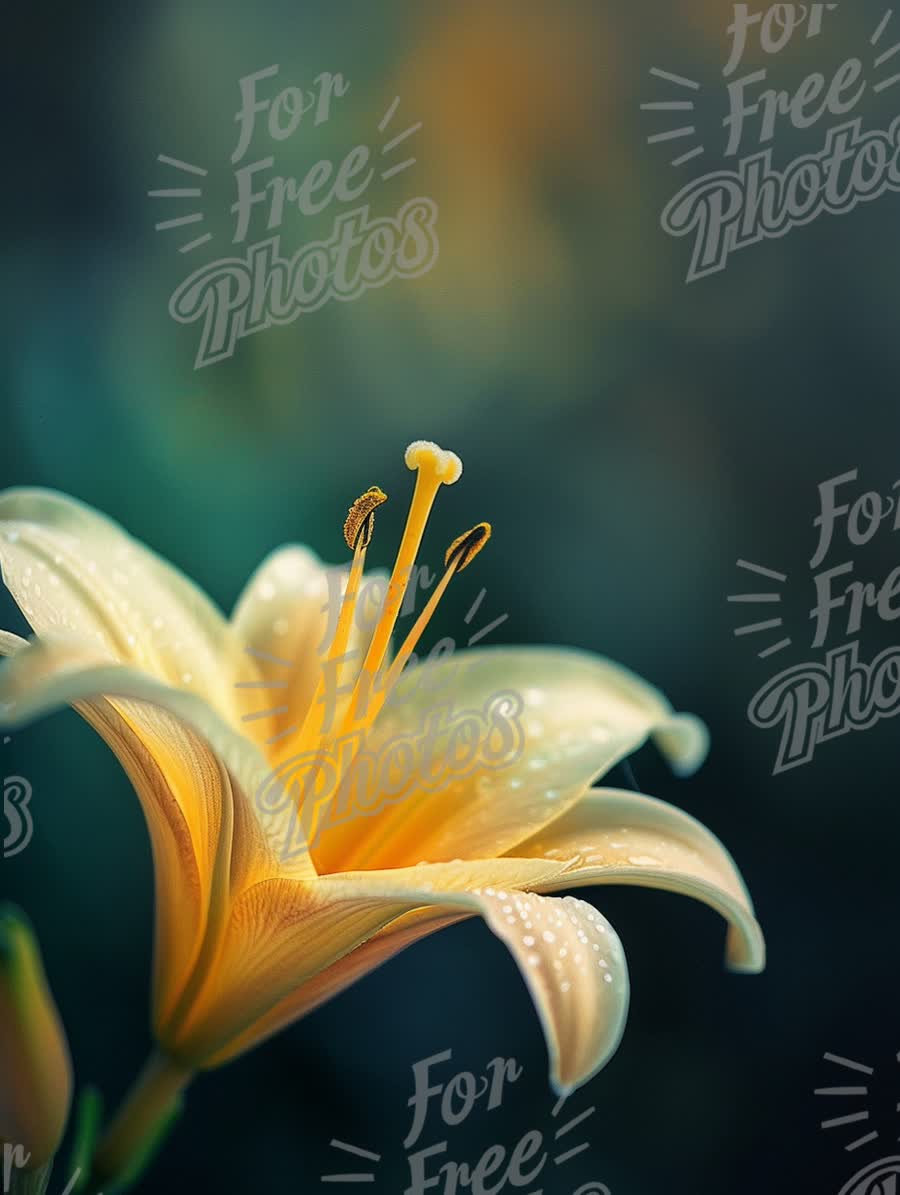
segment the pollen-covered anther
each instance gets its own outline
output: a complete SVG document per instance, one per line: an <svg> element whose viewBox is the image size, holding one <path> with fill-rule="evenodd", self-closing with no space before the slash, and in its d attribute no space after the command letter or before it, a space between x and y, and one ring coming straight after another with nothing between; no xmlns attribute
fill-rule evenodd
<svg viewBox="0 0 900 1195"><path fill-rule="evenodd" d="M374 511L387 500L387 495L377 486L372 486L350 506L343 530L346 543L351 550L368 547L374 528Z"/></svg>
<svg viewBox="0 0 900 1195"><path fill-rule="evenodd" d="M412 442L407 448L405 454L405 463L409 469L431 472L439 482L448 485L454 484L461 476L463 467L460 458L451 451L443 450L435 443L423 440Z"/></svg>
<svg viewBox="0 0 900 1195"><path fill-rule="evenodd" d="M466 568L487 543L492 533L491 523L482 522L454 540L447 550L445 557L445 567L449 567L454 563L457 573Z"/></svg>

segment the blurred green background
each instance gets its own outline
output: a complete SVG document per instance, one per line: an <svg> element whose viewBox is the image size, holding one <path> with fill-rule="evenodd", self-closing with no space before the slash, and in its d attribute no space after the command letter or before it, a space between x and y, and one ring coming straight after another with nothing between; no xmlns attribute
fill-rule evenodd
<svg viewBox="0 0 900 1195"><path fill-rule="evenodd" d="M682 899L633 889L589 893L623 935L633 979L633 1009L620 1053L575 1101L596 1105L591 1151L545 1179L547 1195L599 1178L617 1195L705 1195L838 1190L865 1161L896 1152L900 1079L897 1012L898 802L895 721L824 743L807 766L772 776L777 738L748 724L749 698L776 671L807 659L818 483L857 467L862 489L886 493L899 474L898 197L893 194L736 253L724 271L686 286L690 244L662 233L659 213L679 185L721 164L722 74L732 7L707 0L571 2L491 0L241 4L226 0L122 6L98 0L88 6L19 7L9 18L4 79L6 184L2 192L3 480L61 488L101 508L190 574L227 609L256 563L276 544L298 539L333 561L345 557L340 531L348 501L373 482L399 497L409 485L401 454L410 439L431 438L463 456L465 476L440 502L424 555L433 567L453 535L486 517L495 539L450 593L432 633L465 639L464 615L483 585L482 621L509 613L489 642L571 644L612 656L640 672L711 725L712 756L697 778L675 782L647 749L634 762L640 786L689 810L722 836L743 869L768 936L771 964L761 979L725 975L719 919ZM258 1052L195 1085L186 1116L142 1191L309 1192L335 1165L331 1136L383 1153L376 1190L400 1195L413 1062L451 1047L460 1069L515 1055L527 1073L499 1115L458 1129L450 1148L459 1161L544 1123L551 1105L540 1026L513 963L483 924L467 923L421 943ZM303 123L276 151L279 170L295 176L361 142L380 148L379 119L399 95L393 130L423 122L409 143L417 164L368 192L373 215L393 214L409 197L430 196L438 206L439 257L433 269L242 339L231 358L195 371L198 329L170 319L168 298L189 271L229 253L239 79L277 62L281 87L340 71L351 86L326 124ZM34 785L35 841L0 871L0 895L21 902L37 925L82 1079L118 1098L146 1053L152 882L149 848L136 801L112 756L73 713L13 735L2 764ZM817 41L796 40L774 61L750 52L746 69L768 65L785 87L865 49L884 7L842 4ZM745 613L725 598L755 588L734 566L740 557L788 574L784 616L796 630L792 651L760 661L762 642L732 635ZM847 1154L853 1131L821 1132L826 1050L868 1063L875 1145ZM639 104L674 97L651 66L698 80L696 125L708 135L707 155L673 171L671 147L646 138L672 124ZM159 153L202 166L204 224L155 232L154 224L195 208L146 194L192 181L156 160ZM885 526L866 549L852 552L857 578L881 581L897 563L899 539ZM339 204L317 217L285 219L285 250L328 233ZM389 566L405 503L387 507L369 561ZM892 644L892 627L869 614L860 641L864 660ZM784 162L823 141L784 125L774 143ZM890 89L867 98L866 124L887 128L898 103ZM206 228L213 242L184 256L177 248Z"/></svg>

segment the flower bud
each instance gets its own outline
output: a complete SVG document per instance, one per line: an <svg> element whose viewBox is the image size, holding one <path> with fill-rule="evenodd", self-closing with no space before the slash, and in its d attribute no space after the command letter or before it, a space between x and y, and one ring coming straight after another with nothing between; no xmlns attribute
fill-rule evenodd
<svg viewBox="0 0 900 1195"><path fill-rule="evenodd" d="M48 986L36 938L24 915L11 905L0 905L0 1145L7 1144L15 1151L16 1164L28 1170L38 1169L51 1159L59 1147L66 1125L72 1097L72 1070L68 1048L60 1018Z"/></svg>

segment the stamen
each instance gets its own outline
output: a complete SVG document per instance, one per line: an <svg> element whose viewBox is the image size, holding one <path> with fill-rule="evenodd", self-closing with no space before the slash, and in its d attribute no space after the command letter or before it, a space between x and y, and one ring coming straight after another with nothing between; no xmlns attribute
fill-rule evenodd
<svg viewBox="0 0 900 1195"><path fill-rule="evenodd" d="M445 555L446 571L399 650L388 672L371 714L372 719L380 711L398 680L454 576L463 570L486 544L491 536L491 525L485 522L479 524L453 541Z"/></svg>
<svg viewBox="0 0 900 1195"><path fill-rule="evenodd" d="M301 749L313 734L317 740L322 733L321 718L316 713L325 685L330 664L339 665L346 653L365 563L366 550L371 540L374 528L374 511L387 500L387 495L377 486L372 486L350 506L344 526L345 541L355 552L334 635L318 677L316 688L300 729L298 739Z"/></svg>
<svg viewBox="0 0 900 1195"><path fill-rule="evenodd" d="M359 546L366 549L370 543L374 527L374 511L387 500L387 495L377 486L372 486L351 505L344 526L344 536L348 547L353 551Z"/></svg>
<svg viewBox="0 0 900 1195"><path fill-rule="evenodd" d="M441 484L453 484L463 472L459 458L429 442L416 441L407 448L405 459L407 466L418 473L410 509L382 611L344 715L336 729L324 734L320 725L313 736L307 733L313 709L318 705L324 683L324 667L301 734L307 751L313 746L325 756L333 744L348 733L366 729L384 706L452 579L470 563L491 537L491 524L483 522L455 539L445 553L445 572L416 621L373 698L373 684L381 670L415 564L430 511ZM354 561L334 640L329 651L328 661L339 660L345 651L366 549L371 538L374 510L386 499L381 490L374 486L352 505L345 526L345 537L354 550ZM308 841L314 841L321 821L339 790L343 778L355 762L357 750L350 759L344 758L331 781L329 792L320 794L314 801L302 802L300 811ZM366 705L360 714L359 707L363 698Z"/></svg>
<svg viewBox="0 0 900 1195"><path fill-rule="evenodd" d="M462 463L456 454L442 450L436 444L425 441L415 441L406 449L405 460L409 469L418 471L414 493L407 521L389 583L386 599L350 702L342 730L355 721L360 701L364 694L367 698L373 682L383 664L415 563L429 515L440 485L456 483L462 472ZM370 714L365 714L365 720L370 722Z"/></svg>

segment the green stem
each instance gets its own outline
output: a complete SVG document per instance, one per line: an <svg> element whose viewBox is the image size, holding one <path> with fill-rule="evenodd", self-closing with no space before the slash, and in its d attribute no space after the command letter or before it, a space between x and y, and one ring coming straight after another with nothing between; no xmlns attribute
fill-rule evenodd
<svg viewBox="0 0 900 1195"><path fill-rule="evenodd" d="M93 1178L104 1183L121 1183L144 1161L157 1143L160 1134L177 1111L181 1094L193 1076L191 1071L185 1069L161 1052L155 1052L151 1057L101 1140L94 1157Z"/></svg>

